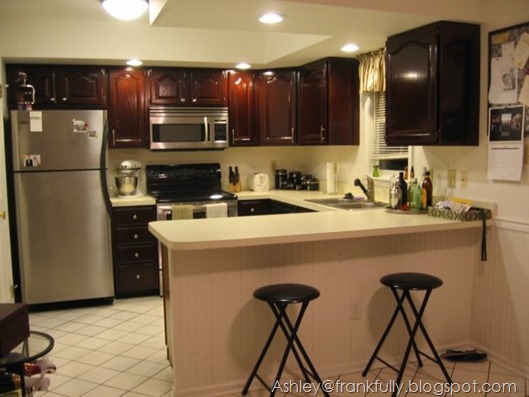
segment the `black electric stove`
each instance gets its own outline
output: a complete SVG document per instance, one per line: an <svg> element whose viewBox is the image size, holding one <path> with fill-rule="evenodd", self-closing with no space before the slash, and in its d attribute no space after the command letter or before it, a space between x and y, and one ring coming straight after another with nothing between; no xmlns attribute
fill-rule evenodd
<svg viewBox="0 0 529 397"><path fill-rule="evenodd" d="M198 164L156 165L146 165L146 181L147 193L155 198L158 203L171 203L216 202L227 201L232 202L237 200L237 195L222 190L221 185L221 168L219 163L202 163Z"/></svg>

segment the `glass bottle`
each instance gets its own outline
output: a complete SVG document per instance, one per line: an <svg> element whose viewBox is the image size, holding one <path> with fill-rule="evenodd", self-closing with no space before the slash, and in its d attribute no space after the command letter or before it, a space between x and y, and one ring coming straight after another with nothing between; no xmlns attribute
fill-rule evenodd
<svg viewBox="0 0 529 397"><path fill-rule="evenodd" d="M19 76L17 80L18 85L15 90L15 96L18 110L32 110L32 106L35 102L35 90L33 86L27 83L27 76L25 73L19 72Z"/></svg>
<svg viewBox="0 0 529 397"><path fill-rule="evenodd" d="M408 208L408 200L407 196L408 190L407 184L404 178L404 172L399 172L399 180L398 178L399 185L401 192L400 208L399 209L403 210L407 210Z"/></svg>
<svg viewBox="0 0 529 397"><path fill-rule="evenodd" d="M411 178L410 184L408 192L408 207L410 211L417 211L421 209L421 188L418 184L417 178Z"/></svg>
<svg viewBox="0 0 529 397"><path fill-rule="evenodd" d="M421 208L426 209L431 206L432 206L433 188L433 184L430 178L430 172L425 170L425 174L422 183L422 203Z"/></svg>

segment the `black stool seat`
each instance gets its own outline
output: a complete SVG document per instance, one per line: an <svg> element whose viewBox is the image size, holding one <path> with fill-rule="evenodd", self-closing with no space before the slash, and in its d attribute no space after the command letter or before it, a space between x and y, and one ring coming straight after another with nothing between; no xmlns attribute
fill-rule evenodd
<svg viewBox="0 0 529 397"><path fill-rule="evenodd" d="M276 284L262 287L254 291L254 297L257 299L268 302L295 303L300 303L309 301L319 297L320 293L316 288L301 284Z"/></svg>
<svg viewBox="0 0 529 397"><path fill-rule="evenodd" d="M253 294L256 299L267 302L276 318L276 321L262 351L248 380L242 391L242 396L246 395L254 379L257 378L270 392L269 396L274 397L289 354L292 352L303 375L305 382L311 383L311 378L315 380L318 384L322 385L322 381L304 348L297 334L302 319L309 303L320 296L320 292L315 288L307 285L290 283L284 284L276 284L264 286L255 290ZM286 347L274 381L271 388L259 375L258 370L271 344L278 329L281 329L287 341ZM301 308L296 318L291 320L286 312L287 308L291 304L301 304ZM326 397L331 397L325 390L321 390Z"/></svg>
<svg viewBox="0 0 529 397"><path fill-rule="evenodd" d="M393 287L398 289L419 290L425 290L439 288L443 283L441 279L432 275L420 273L395 273L384 276L380 280L381 283L389 287Z"/></svg>
<svg viewBox="0 0 529 397"><path fill-rule="evenodd" d="M437 364L440 368L448 383L453 383L427 332L422 320L428 300L433 289L440 287L443 283L441 279L431 275L420 273L394 273L385 276L380 279L381 283L390 288L393 295L396 301L397 306L385 330L362 375L366 376L375 359L377 359L384 364L398 373L395 383L400 385L407 363L412 348L419 366L422 367L421 355ZM384 360L378 355L381 348L399 314L400 314L405 324L409 335L409 339L400 368L395 367ZM433 355L433 357L418 349L415 339L419 329L420 329ZM424 297L421 304L416 306L411 295L411 291L424 291ZM404 307L406 301L415 319L413 326L410 321ZM396 389L391 397L396 397L398 392Z"/></svg>

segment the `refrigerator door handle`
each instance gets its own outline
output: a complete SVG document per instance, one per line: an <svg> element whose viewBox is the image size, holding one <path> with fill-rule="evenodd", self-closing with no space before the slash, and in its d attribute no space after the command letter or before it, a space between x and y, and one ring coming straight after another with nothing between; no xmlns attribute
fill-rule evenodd
<svg viewBox="0 0 529 397"><path fill-rule="evenodd" d="M103 194L103 198L109 217L111 217L112 211L112 205L110 199L108 190L107 167L107 153L109 134L109 129L108 120L105 120L105 124L103 130L102 142L100 162L100 177L102 190Z"/></svg>

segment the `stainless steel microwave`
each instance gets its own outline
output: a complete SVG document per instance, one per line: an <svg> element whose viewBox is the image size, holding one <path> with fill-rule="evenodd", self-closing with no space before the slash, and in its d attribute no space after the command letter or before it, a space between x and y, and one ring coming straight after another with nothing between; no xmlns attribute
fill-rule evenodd
<svg viewBox="0 0 529 397"><path fill-rule="evenodd" d="M229 141L228 133L229 129L228 122L228 109L224 107L207 108L151 107L149 115L150 131L150 150L195 150L224 149L228 147Z"/></svg>

